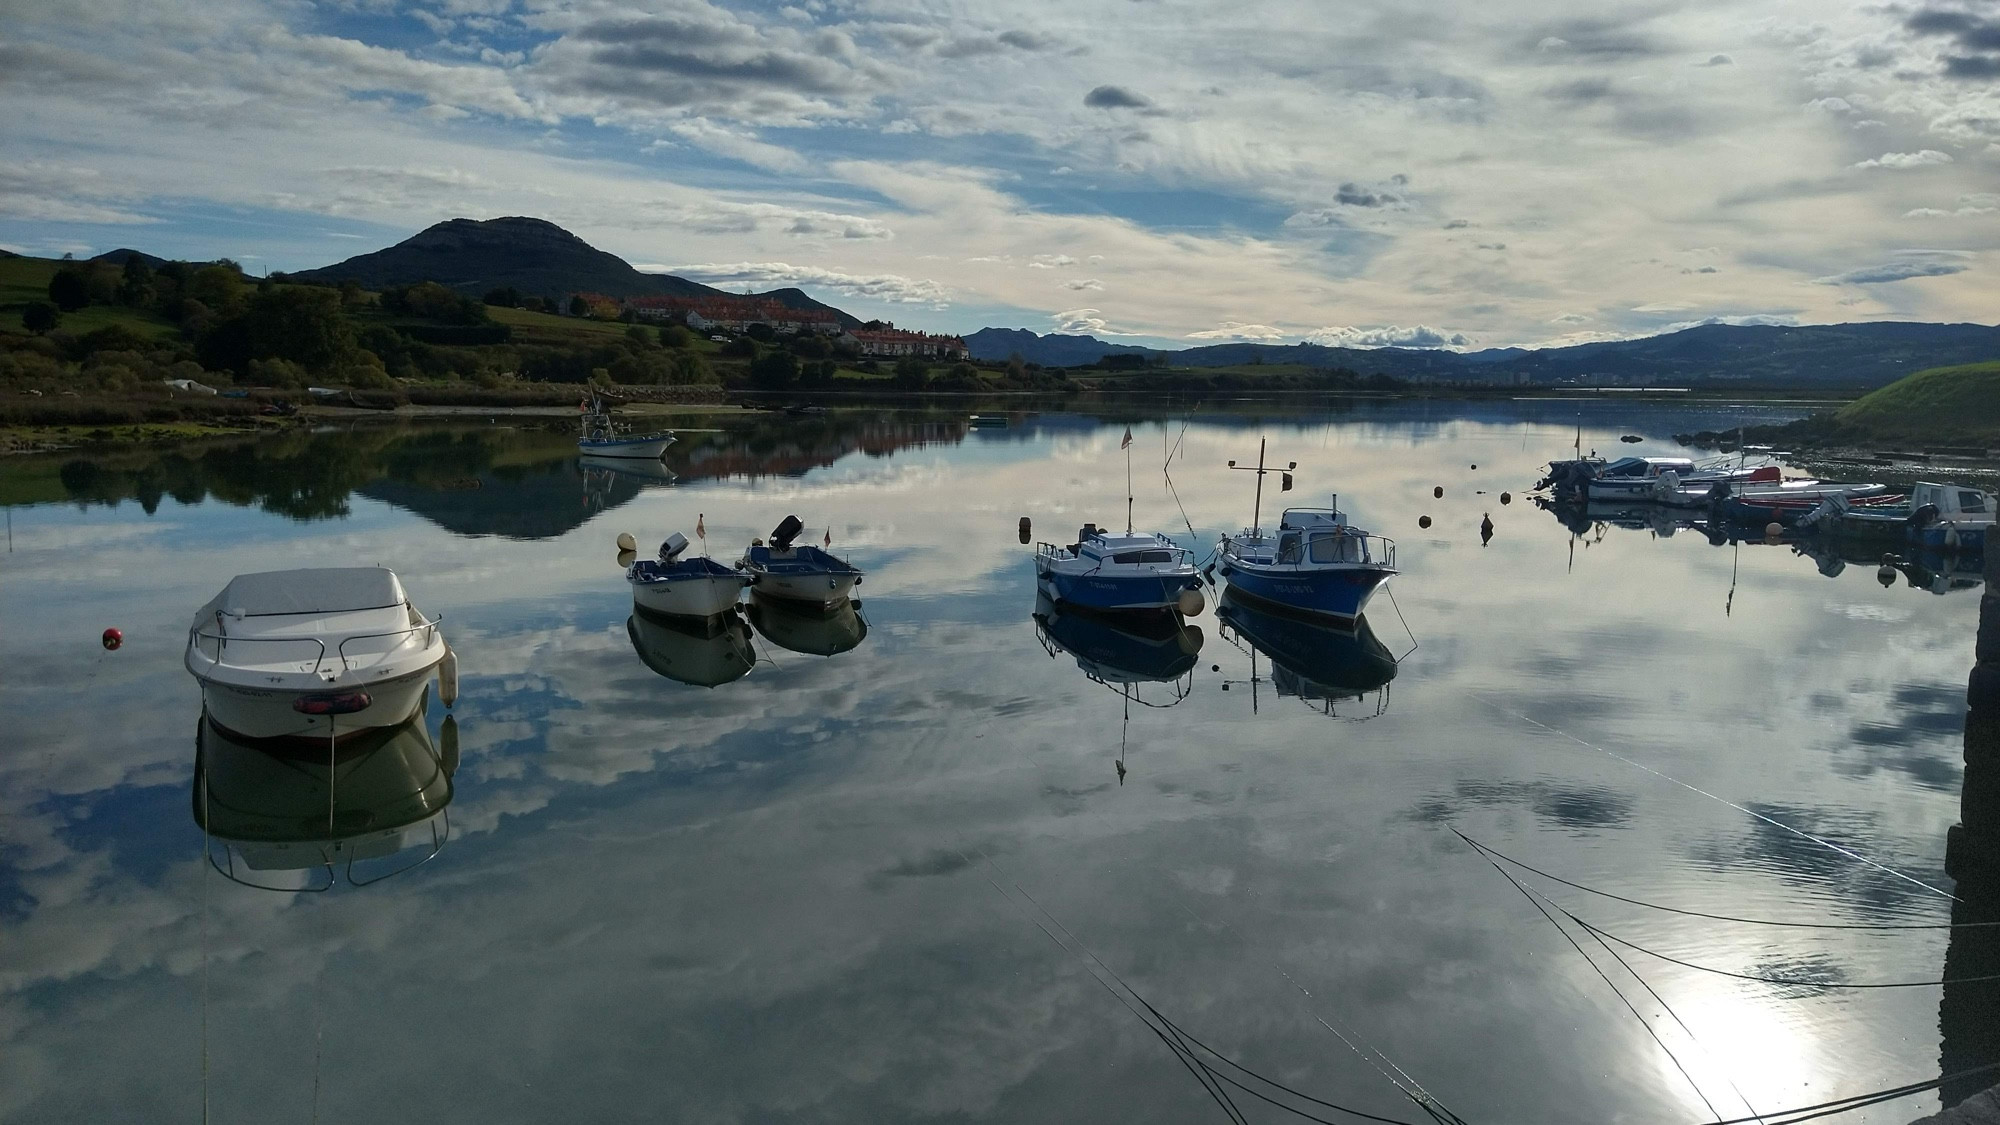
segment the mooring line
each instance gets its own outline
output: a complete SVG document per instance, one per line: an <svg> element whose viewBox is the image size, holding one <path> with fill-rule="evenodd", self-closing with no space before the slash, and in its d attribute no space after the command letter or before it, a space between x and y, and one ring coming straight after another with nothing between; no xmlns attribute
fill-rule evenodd
<svg viewBox="0 0 2000 1125"><path fill-rule="evenodd" d="M2000 921L1913 923L1825 923L1764 919L1721 914L1670 906L1636 899L1570 880L1507 855L1479 841L1464 837L1475 848L1508 864L1551 881L1589 894L1643 908L1672 914L1725 922L1774 927L1842 931L1895 931L1968 929L2000 926Z"/></svg>
<svg viewBox="0 0 2000 1125"><path fill-rule="evenodd" d="M1478 692L1467 692L1470 696L1503 713L1634 767L1652 775L1722 804L1798 837L1810 841L1891 876L1953 901L1961 901L1953 894L1893 868L1887 866L1836 843L1734 802L1603 747L1596 745L1560 729L1513 710Z"/></svg>

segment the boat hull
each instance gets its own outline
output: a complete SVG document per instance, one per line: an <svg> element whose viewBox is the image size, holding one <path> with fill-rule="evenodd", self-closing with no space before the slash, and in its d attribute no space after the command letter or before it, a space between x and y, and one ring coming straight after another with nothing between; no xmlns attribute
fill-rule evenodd
<svg viewBox="0 0 2000 1125"><path fill-rule="evenodd" d="M858 576L837 574L789 574L765 573L756 576L753 586L756 595L767 599L774 598L824 607L832 606L849 598L856 584Z"/></svg>
<svg viewBox="0 0 2000 1125"><path fill-rule="evenodd" d="M1199 579L1190 571L1185 574L1160 574L1108 577L1098 574L1070 574L1054 567L1038 566L1037 573L1039 590L1057 602L1099 610L1122 611L1174 609L1184 591L1199 588Z"/></svg>
<svg viewBox="0 0 2000 1125"><path fill-rule="evenodd" d="M1912 537L1919 545L1928 549L1945 552L1956 551L1974 553L1983 553L1989 524L1968 525L1934 524L1912 532Z"/></svg>
<svg viewBox="0 0 2000 1125"><path fill-rule="evenodd" d="M741 575L709 576L632 583L633 600L636 606L656 614L679 617L708 618L728 611L737 605L746 581Z"/></svg>
<svg viewBox="0 0 2000 1125"><path fill-rule="evenodd" d="M1228 581L1230 593L1291 612L1348 624L1360 616L1373 594L1395 571L1385 566L1364 566L1302 572L1289 568L1280 574L1226 558L1220 572Z"/></svg>
<svg viewBox="0 0 2000 1125"><path fill-rule="evenodd" d="M384 680L323 685L313 690L267 689L237 685L199 677L209 720L227 733L249 739L294 738L322 739L341 738L371 730L395 726L410 719L422 704L438 660ZM349 695L364 693L370 702L359 710L337 715L317 715L300 712L294 705L302 700Z"/></svg>
<svg viewBox="0 0 2000 1125"><path fill-rule="evenodd" d="M580 454L592 458L645 459L658 460L676 439L674 435L651 435L646 437L627 440L601 440L579 439L577 444Z"/></svg>

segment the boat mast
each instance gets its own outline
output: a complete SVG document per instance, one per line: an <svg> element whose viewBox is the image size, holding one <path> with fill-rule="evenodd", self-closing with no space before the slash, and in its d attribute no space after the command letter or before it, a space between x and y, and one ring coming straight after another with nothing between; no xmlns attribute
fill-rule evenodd
<svg viewBox="0 0 2000 1125"><path fill-rule="evenodd" d="M1281 471L1274 468L1266 469L1265 456L1267 439L1260 438L1259 462L1254 469L1247 466L1238 466L1234 460L1228 461L1228 467L1233 470L1256 472L1257 482L1253 507L1253 522L1249 532L1254 536L1261 535L1260 521L1261 515L1261 495L1262 479L1266 472ZM1297 463L1292 461L1284 471L1296 469ZM1285 485L1289 488L1289 480Z"/></svg>

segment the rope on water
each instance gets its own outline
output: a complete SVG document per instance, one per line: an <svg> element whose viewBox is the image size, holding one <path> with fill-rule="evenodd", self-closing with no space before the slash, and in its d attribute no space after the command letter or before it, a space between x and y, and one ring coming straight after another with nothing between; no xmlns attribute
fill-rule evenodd
<svg viewBox="0 0 2000 1125"><path fill-rule="evenodd" d="M1558 932L1614 993L1661 1050L1667 1055L1683 1078L1708 1108L1711 1115L1719 1116L1719 1112L1673 1051L1664 1041L1652 1025L1595 960L1590 957L1581 945L1548 911L1530 890L1489 857L1483 857L1505 878L1519 890L1530 903Z"/></svg>
<svg viewBox="0 0 2000 1125"><path fill-rule="evenodd" d="M1541 905L1545 902L1553 908L1576 921L1561 905L1540 892L1525 886L1503 868L1474 841L1456 828L1448 825L1452 831L1484 858L1512 884L1524 894L1581 955L1584 951ZM1583 927L1608 955L1647 992L1703 1054L1712 1056L1682 1019L1659 993L1594 931L1587 926ZM1647 1030L1654 1040L1669 1057L1708 1107L1711 1113L1717 1112L1699 1086L1636 1008L1592 959L1585 955L1585 959ZM1730 1076L1725 1072L1724 1077L1737 1097L1756 1119L1761 1121L1762 1117Z"/></svg>
<svg viewBox="0 0 2000 1125"><path fill-rule="evenodd" d="M1224 1082L1287 1112L1326 1125L1338 1124L1286 1104L1218 1072L1195 1053L1197 1047L1243 1075L1311 1103L1365 1120L1392 1125L1411 1125L1415 1123L1370 1114L1308 1095L1250 1069L1185 1033L1163 1015L1063 923L1010 876L982 848L973 847L997 877L1004 879L1041 917L1028 914L1029 920L1066 952L1086 962L1085 967L1098 982L1166 1043L1234 1120L1242 1120L1240 1113L1219 1086ZM1404 1089L1438 1125L1464 1125L1455 1115L1440 1115L1416 1095ZM1013 897L990 876L984 876L986 882L1012 903ZM969 865L973 862L963 851L953 850ZM1043 917L1065 936L1060 937L1043 922ZM1139 1011L1142 1006L1154 1019Z"/></svg>
<svg viewBox="0 0 2000 1125"><path fill-rule="evenodd" d="M1407 623L1394 596L1393 588L1385 583L1382 588L1388 594L1391 604L1397 615L1400 624L1404 627L1412 642L1412 648L1394 659L1399 663L1417 650L1420 645Z"/></svg>
<svg viewBox="0 0 2000 1125"><path fill-rule="evenodd" d="M1738 1118L1704 1122L1698 1125L1745 1125L1753 1121L1762 1121L1767 1125L1789 1125L1894 1100L1933 1089L1976 1075L2000 1069L2000 1061L1922 1081L1851 1096L1817 1104L1778 1111L1760 1118Z"/></svg>
<svg viewBox="0 0 2000 1125"><path fill-rule="evenodd" d="M1459 832L1474 848L1515 867L1559 884L1590 894L1639 907L1672 914L1725 922L1776 927L1844 931L1889 931L1976 928L2000 926L2000 921L1916 923L1825 923L1764 919L1720 914L1670 906L1639 900L1572 881L1504 854Z"/></svg>
<svg viewBox="0 0 2000 1125"><path fill-rule="evenodd" d="M1814 843L1896 878L1953 901L1961 901L1953 894L1893 868L1887 866L1824 838L1738 804L1630 758L1594 744L1507 707L1478 692L1467 692L1470 696L1501 712L1548 732L1569 740L1731 808L1800 838Z"/></svg>

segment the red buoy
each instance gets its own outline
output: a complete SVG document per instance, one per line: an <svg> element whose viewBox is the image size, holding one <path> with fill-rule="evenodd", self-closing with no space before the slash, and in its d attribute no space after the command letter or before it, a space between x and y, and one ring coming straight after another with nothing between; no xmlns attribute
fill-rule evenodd
<svg viewBox="0 0 2000 1125"><path fill-rule="evenodd" d="M105 629L102 635L102 645L107 650L117 650L122 644L122 631L114 627Z"/></svg>

